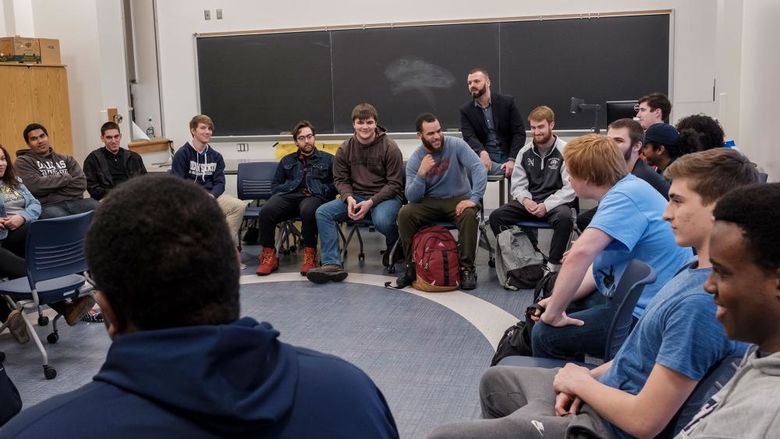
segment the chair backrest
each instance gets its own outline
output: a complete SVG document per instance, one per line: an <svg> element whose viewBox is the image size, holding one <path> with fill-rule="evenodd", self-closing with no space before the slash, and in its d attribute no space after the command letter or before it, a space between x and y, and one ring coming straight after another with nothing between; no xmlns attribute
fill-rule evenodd
<svg viewBox="0 0 780 439"><path fill-rule="evenodd" d="M672 438L678 434L693 418L699 411L710 399L717 392L732 378L738 368L742 358L741 356L730 356L723 359L714 365L709 370L699 382L683 405L661 434L655 438Z"/></svg>
<svg viewBox="0 0 780 439"><path fill-rule="evenodd" d="M37 289L36 286L39 282L71 274L87 271L87 266L84 253L84 241L94 212L90 211L84 213L62 217L33 221L29 227L26 245L26 260L29 284L31 289Z"/></svg>
<svg viewBox="0 0 780 439"><path fill-rule="evenodd" d="M248 163L239 163L237 173L237 195L240 200L266 200L270 198L272 194L272 184L278 163L274 162L252 162Z"/></svg>
<svg viewBox="0 0 780 439"><path fill-rule="evenodd" d="M645 286L656 280L656 275L652 267L639 260L635 259L629 263L620 279L612 296L610 302L614 314L609 329L605 348L604 361L608 361L612 359L620 348L630 332L633 320L632 315L635 306Z"/></svg>

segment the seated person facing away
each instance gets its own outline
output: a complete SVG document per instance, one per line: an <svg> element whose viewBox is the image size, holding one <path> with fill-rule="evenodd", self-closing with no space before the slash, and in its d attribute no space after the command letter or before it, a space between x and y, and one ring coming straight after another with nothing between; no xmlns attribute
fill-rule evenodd
<svg viewBox="0 0 780 439"><path fill-rule="evenodd" d="M567 144L552 133L555 123L553 110L546 106L534 108L528 117L534 139L524 146L518 153L511 179L512 200L491 213L489 220L492 231L496 235L520 221L534 221L543 220L553 225L553 232L548 263L548 268L552 271L558 271L573 227L573 221L571 206L575 199L575 193L570 184L562 151Z"/></svg>
<svg viewBox="0 0 780 439"><path fill-rule="evenodd" d="M669 119L672 107L671 103L665 94L657 93L653 93L640 97L638 100L636 119L640 124L643 130L647 130L651 126L658 123L669 123Z"/></svg>
<svg viewBox="0 0 780 439"><path fill-rule="evenodd" d="M51 218L81 213L94 210L97 205L95 200L82 197L87 186L86 178L77 161L73 157L56 153L49 143L48 132L45 127L36 123L27 125L22 135L31 150L17 159L17 173L30 191L40 202L42 206L41 218Z"/></svg>
<svg viewBox="0 0 780 439"><path fill-rule="evenodd" d="M465 142L458 138L444 136L439 121L434 114L424 113L417 118L416 124L417 134L423 144L414 151L407 164L405 194L409 203L402 207L398 215L398 226L406 262L406 271L397 279L397 287L401 288L412 284L416 277L414 264L412 260L412 238L419 229L436 221L454 222L458 230L458 247L461 283L461 290L471 290L476 288L475 260L479 222L479 207L487 184L487 174L478 157Z"/></svg>
<svg viewBox="0 0 780 439"><path fill-rule="evenodd" d="M321 248L321 266L308 270L307 279L315 283L340 282L349 275L343 268L343 263L339 247L338 223L347 219L358 221L370 218L374 226L385 238L388 253L398 239L396 220L401 205L404 183L404 174L402 154L395 141L388 137L385 129L379 126L377 110L367 102L355 105L351 115L355 134L341 144L335 155L333 169L334 182L340 198L324 204L317 209L316 216Z"/></svg>
<svg viewBox="0 0 780 439"><path fill-rule="evenodd" d="M593 432L589 437L608 438L653 437L664 429L709 369L724 357L743 351L747 346L728 340L722 327L715 319L717 307L704 289L704 282L713 270L710 261L710 237L713 227L712 211L718 198L733 188L756 182L756 169L745 157L735 151L723 150L694 154L683 159L669 168L673 180L669 203L663 215L672 225L679 246L694 246L698 256L682 268L655 296L613 360L592 370L570 363L561 369L493 367L483 375L480 391L484 417L492 419L443 427L437 437L460 438L494 438L535 437L564 438L567 429L576 424Z"/></svg>
<svg viewBox="0 0 780 439"><path fill-rule="evenodd" d="M119 184L133 177L147 173L141 155L120 147L121 133L118 124L111 122L106 122L101 127L101 140L104 146L91 152L84 161L84 171L87 181L87 189L92 198L100 201L108 192Z"/></svg>
<svg viewBox="0 0 780 439"><path fill-rule="evenodd" d="M676 438L681 439L706 438L774 438L780 430L780 405L777 397L780 386L780 245L776 226L780 221L780 182L738 188L723 197L714 210L715 225L711 236L710 253L713 270L704 286L713 296L717 309L717 316L729 338L755 344L735 375L701 410Z"/></svg>
<svg viewBox="0 0 780 439"><path fill-rule="evenodd" d="M317 230L316 213L317 208L324 203L333 199L335 195L335 188L333 182L332 162L333 156L316 148L314 126L309 122L304 120L297 123L291 134L299 150L282 158L277 167L273 182L273 195L262 207L259 216L260 243L263 247L259 264L256 271L257 275L267 275L278 269L279 264L274 244L276 226L279 222L297 217L301 218L304 252L304 260L299 272L305 276L310 269L316 267Z"/></svg>
<svg viewBox="0 0 780 439"><path fill-rule="evenodd" d="M491 175L503 175L510 178L515 167L514 161L526 140L526 134L522 116L512 96L491 93L491 85L489 75L485 68L475 68L470 71L467 78L468 89L473 99L460 108L460 127L463 138L479 156L487 172Z"/></svg>
<svg viewBox="0 0 780 439"><path fill-rule="evenodd" d="M86 254L112 344L103 365L92 381L79 389L56 396L23 412L4 427L3 436L40 439L56 431L60 437L81 437L87 430L91 436L118 438L206 438L229 437L301 438L311 437L380 438L399 437L393 417L381 393L369 377L356 367L336 357L279 342L279 333L268 323L259 323L251 317L239 318L239 262L224 215L216 201L198 187L168 175L148 175L125 182L100 204L86 239ZM72 421L87 412L93 420L86 424ZM120 265L116 261L135 261Z"/></svg>
<svg viewBox="0 0 780 439"><path fill-rule="evenodd" d="M630 173L647 182L661 194L668 200L669 182L661 175L651 168L640 156L640 151L642 150L644 134L640 124L636 121L628 118L623 118L615 121L609 124L607 135L615 141L626 162L627 168ZM578 215L577 220L577 225L580 230L584 230L592 219L598 208L593 208Z"/></svg>
<svg viewBox="0 0 780 439"><path fill-rule="evenodd" d="M225 193L225 178L224 171L225 165L222 155L209 145L214 126L212 119L205 115L196 115L191 120L189 124L192 140L181 146L174 155L170 173L175 176L193 181L207 191L210 195L216 199L225 216L231 232L231 239L238 248L238 232L242 223L246 205L243 201Z"/></svg>
<svg viewBox="0 0 780 439"><path fill-rule="evenodd" d="M555 283L551 297L539 302L546 309L532 331L532 349L534 356L583 361L584 355L602 355L612 314L606 298L611 296L629 262L634 258L649 264L656 272L657 280L646 286L633 312L634 318L639 318L650 301L658 291L692 256L691 249L676 246L670 225L661 218L667 201L648 184L627 172L625 160L613 140L605 136L592 134L578 138L568 143L563 153L573 189L582 198L596 199L600 202L598 211L588 227L575 242L564 261ZM582 310L567 316L566 309L574 301Z"/></svg>

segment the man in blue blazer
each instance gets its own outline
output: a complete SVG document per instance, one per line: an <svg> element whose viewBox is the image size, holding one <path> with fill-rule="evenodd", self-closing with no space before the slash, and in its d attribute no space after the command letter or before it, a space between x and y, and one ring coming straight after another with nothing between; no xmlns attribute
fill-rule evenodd
<svg viewBox="0 0 780 439"><path fill-rule="evenodd" d="M479 156L488 173L492 175L501 174L510 177L513 169L516 156L525 143L526 135L523 119L512 96L491 93L489 73L483 68L476 68L470 71L467 79L469 91L473 99L460 108L460 128L464 139Z"/></svg>

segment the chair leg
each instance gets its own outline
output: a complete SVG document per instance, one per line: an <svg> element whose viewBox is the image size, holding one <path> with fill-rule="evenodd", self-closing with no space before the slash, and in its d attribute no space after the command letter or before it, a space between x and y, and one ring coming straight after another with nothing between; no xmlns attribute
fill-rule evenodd
<svg viewBox="0 0 780 439"><path fill-rule="evenodd" d="M356 233L359 243L359 262L362 263L365 261L364 244L360 230L358 226L356 226L355 229Z"/></svg>
<svg viewBox="0 0 780 439"><path fill-rule="evenodd" d="M50 366L49 365L47 352L46 351L34 328L28 319L24 316L24 321L31 339L33 340L41 355L42 359L42 366L44 373L45 379L51 379L55 378L57 373L55 369Z"/></svg>

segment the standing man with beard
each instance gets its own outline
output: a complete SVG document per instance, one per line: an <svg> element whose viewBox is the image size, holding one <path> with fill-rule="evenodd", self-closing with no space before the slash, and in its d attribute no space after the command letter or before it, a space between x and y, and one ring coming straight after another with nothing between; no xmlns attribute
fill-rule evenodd
<svg viewBox="0 0 780 439"><path fill-rule="evenodd" d="M410 203L402 207L398 215L398 227L406 261L406 272L397 279L397 287L401 288L410 285L416 278L414 265L411 261L412 237L419 229L436 221L446 221L454 223L458 230L458 247L462 290L475 289L477 280L474 265L477 243L479 205L484 194L487 181L487 174L479 159L464 141L456 138L443 136L441 125L435 115L426 112L418 117L416 123L417 134L422 143L407 162L405 195Z"/></svg>
<svg viewBox="0 0 780 439"><path fill-rule="evenodd" d="M525 143L526 135L522 117L512 96L501 95L496 93L491 93L489 74L484 68L474 68L468 75L468 89L474 100L465 104L460 110L460 127L463 138L478 155L487 172L492 175L504 174L507 178L512 176L515 165L514 161L519 151Z"/></svg>
<svg viewBox="0 0 780 439"><path fill-rule="evenodd" d="M575 193L570 184L566 167L563 158L563 148L567 144L552 133L555 123L553 110L546 106L541 106L533 109L529 116L533 139L520 150L514 163L511 187L512 200L492 213L489 218L491 228L496 236L503 230L520 221L543 220L554 226L548 264L549 271L558 271L573 227L573 221L570 204L575 200Z"/></svg>
<svg viewBox="0 0 780 439"><path fill-rule="evenodd" d="M274 245L276 225L282 221L300 217L301 221L304 250L304 260L299 272L304 277L316 264L317 231L316 212L320 205L333 199L335 195L332 166L333 156L316 148L314 126L309 122L304 120L297 123L292 132L292 136L299 150L282 158L277 167L273 182L273 195L262 207L259 216L260 243L263 247L259 265L256 271L257 275L267 275L278 269L279 263Z"/></svg>

